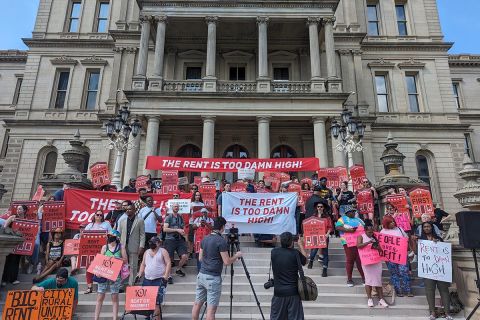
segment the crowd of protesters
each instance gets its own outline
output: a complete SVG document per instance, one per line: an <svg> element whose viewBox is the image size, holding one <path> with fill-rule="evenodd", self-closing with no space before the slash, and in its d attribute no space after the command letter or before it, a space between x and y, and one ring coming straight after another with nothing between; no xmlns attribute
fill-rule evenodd
<svg viewBox="0 0 480 320"><path fill-rule="evenodd" d="M106 292L111 294L113 310L113 319L117 319L119 304L118 295L125 290L126 285L134 285L142 277L144 286L158 286L159 290L154 318L160 320L160 306L163 301L167 285L175 284L173 277L185 277L184 266L196 255L198 273L196 298L192 313L192 318L197 319L200 308L207 300L207 319L214 319L221 292L220 274L223 266L233 263L241 254L229 258L226 245L221 235L225 227L225 220L214 216L205 205L197 185L190 185L182 192L191 192L191 208L187 224L179 212L179 204L173 204L167 215L157 206L150 194L154 187L150 180L146 188L136 189L134 179L130 179L128 184L120 192L139 193L139 201L126 200L114 203L114 209L108 212L96 211L88 223L80 225L80 232L73 237L77 239L84 230L103 230L108 234L108 240L99 253L106 256L121 259L129 267L128 274L120 274L116 280L100 281L96 275L86 272L87 289L84 294L95 293L94 285L97 281L95 319L99 319ZM327 178L314 176L306 182L302 180L301 189L312 193L304 203L299 202L295 215L297 228L297 235L284 234L279 237L281 248L272 250L272 263L274 276L284 280L275 281L271 319L282 319L290 313L303 320L303 311L296 291L287 285L281 286L282 282L296 286L297 261L292 250L296 241L300 249L301 263L313 270L317 256L322 270L322 277L328 277L329 254L328 245L332 237L339 237L345 253L346 261L347 286L354 287L353 272L355 264L367 294L367 307L374 307L373 290L379 297L378 307L388 308L382 290L383 263L362 266L358 250L370 246L378 248L375 232L409 238L409 259L405 265L386 262L391 281L397 296L413 297L411 264L416 260L416 243L418 239L440 241L443 230L442 221L448 214L439 208L435 208L435 216L424 215L419 219L411 219L411 231L407 232L396 225L395 216L399 209L387 203L384 212L380 212L378 193L367 178L362 181L363 190L371 192L375 204L374 209L366 214L359 214L357 210L356 193L349 190L348 182L342 182L337 190L327 187ZM75 287L78 302L78 286L65 267L72 267L72 275L78 272L76 256L67 257L63 254L65 230L57 228L48 233L40 231L33 256L25 259L30 273L36 271L33 289L60 287ZM302 244L302 222L311 217L322 219L326 226L327 248L304 251ZM447 319L452 319L449 313L449 303L448 283L425 279L424 283L431 319L436 318L435 299L435 288L439 289ZM6 259L2 282L3 287L7 283L18 284L18 270L23 256L9 254ZM271 187L261 180L257 182L244 181L244 192L272 192ZM232 183L221 180L216 196L217 212L220 217L222 210L223 193L231 191ZM257 245L276 247L278 235L254 234ZM9 218L1 222L4 227L10 227L15 220L23 218L28 210L27 206L19 206ZM365 233L358 237L357 246L348 247L344 238L345 233L355 232L360 227L364 227ZM71 186L65 185L48 200L63 201L65 190ZM279 192L289 192L289 183L300 183L295 176L280 185ZM388 194L401 194L407 197L407 209L411 210L407 190L390 188ZM195 246L196 238L200 233L206 236L199 247ZM44 280L49 274L56 274L55 279ZM42 220L42 206L38 211L38 219ZM287 270L284 262L288 260L292 267ZM103 191L116 191L112 186ZM291 311L285 306L293 302ZM180 198L177 192L172 198ZM206 178L201 182L210 182ZM192 214L197 210L199 215Z"/></svg>

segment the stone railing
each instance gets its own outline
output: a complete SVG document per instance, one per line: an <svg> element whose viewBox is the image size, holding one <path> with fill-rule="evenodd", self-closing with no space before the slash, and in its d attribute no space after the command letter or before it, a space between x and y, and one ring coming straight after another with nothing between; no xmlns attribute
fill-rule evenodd
<svg viewBox="0 0 480 320"><path fill-rule="evenodd" d="M295 93L293 94L302 93L309 93L311 89L311 85L309 81L290 81L280 82L272 81L272 92L277 93Z"/></svg>
<svg viewBox="0 0 480 320"><path fill-rule="evenodd" d="M218 81L217 84L217 91L220 92L256 92L257 90L257 86L256 81Z"/></svg>
<svg viewBox="0 0 480 320"><path fill-rule="evenodd" d="M180 80L176 81L165 81L163 85L163 89L164 91L185 92L199 92L203 91L203 82L200 80Z"/></svg>

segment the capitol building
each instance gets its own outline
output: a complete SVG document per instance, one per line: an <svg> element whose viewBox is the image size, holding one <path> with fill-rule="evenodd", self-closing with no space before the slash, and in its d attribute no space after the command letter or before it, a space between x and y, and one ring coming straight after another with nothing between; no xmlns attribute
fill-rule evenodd
<svg viewBox="0 0 480 320"><path fill-rule="evenodd" d="M473 161L480 160L480 55L448 55L452 44L444 41L435 0L294 0L288 1L254 0L123 0L119 1L97 0L41 0L32 36L23 40L28 47L28 51L10 50L0 51L0 182L7 191L0 202L0 208L7 208L11 200L30 199L39 184L49 176L67 169L61 154L71 146L69 142L77 130L89 156L88 164L104 161L113 169L116 153L107 149L108 139L103 123L115 115L121 106L128 105L132 117L142 122L142 132L134 138L135 148L127 151L121 161L121 178L124 183L131 177L147 173L157 178L160 173L144 169L146 156L151 155L216 158L288 158L319 157L321 168L347 165L346 155L335 150L338 141L332 137L330 126L346 106L365 126L362 152L353 152L351 162L364 165L368 177L375 182L385 175L384 163L380 159L389 132L399 145L398 149L406 156L403 169L406 175L422 180L430 185L434 201L448 212L456 212L461 208L453 194L462 184L458 175L466 152Z"/></svg>

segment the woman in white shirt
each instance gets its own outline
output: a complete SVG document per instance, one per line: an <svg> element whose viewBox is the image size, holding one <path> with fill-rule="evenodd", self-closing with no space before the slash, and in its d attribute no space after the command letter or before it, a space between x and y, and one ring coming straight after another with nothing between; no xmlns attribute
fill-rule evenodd
<svg viewBox="0 0 480 320"><path fill-rule="evenodd" d="M92 217L91 221L85 228L85 230L90 231L101 231L103 230L108 232L112 230L111 224L109 222L105 221L104 214L102 210L97 210L93 216Z"/></svg>

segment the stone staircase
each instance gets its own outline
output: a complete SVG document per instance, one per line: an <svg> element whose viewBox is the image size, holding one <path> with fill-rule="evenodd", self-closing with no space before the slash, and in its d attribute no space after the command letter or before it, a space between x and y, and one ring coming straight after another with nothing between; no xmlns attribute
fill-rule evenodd
<svg viewBox="0 0 480 320"><path fill-rule="evenodd" d="M317 283L319 294L316 302L303 302L305 319L346 319L353 320L376 319L402 320L406 318L415 320L428 319L428 308L424 288L420 286L421 281L416 278L413 282L413 290L416 297L410 298L406 297L396 298L395 304L388 309L367 307L365 291L357 271L354 271L355 287L351 288L346 286L345 258L343 250L338 239L331 239L329 250L330 256L330 264L327 278L322 278L320 264L316 261L312 270L304 269L305 273ZM195 295L196 265L194 260L190 260L188 264L184 269L187 275L185 278L175 277L173 285L168 286L165 302L162 308L164 319L173 319L178 320L191 319L191 310ZM265 318L269 319L271 298L273 293L273 289L265 290L263 286L268 274L271 248L257 248L250 237L241 237L241 249ZM234 264L233 299L233 319L261 319L260 313L240 260ZM96 294L83 295L86 288L85 276L81 274L76 276L79 283L79 301L77 313L80 319L93 319L96 300ZM223 287L221 301L217 313L217 319L229 319L230 285L230 267L227 271L223 273ZM33 275L21 274L18 279L22 282L16 286L9 285L0 290L0 308L3 307L6 291L14 289L30 289ZM111 301L108 295L104 302L101 319L111 319ZM120 310L123 315L125 298L124 294L120 294ZM388 281L389 275L385 265L384 272L384 281ZM124 319L134 319L130 314Z"/></svg>

